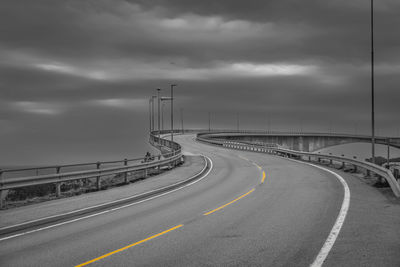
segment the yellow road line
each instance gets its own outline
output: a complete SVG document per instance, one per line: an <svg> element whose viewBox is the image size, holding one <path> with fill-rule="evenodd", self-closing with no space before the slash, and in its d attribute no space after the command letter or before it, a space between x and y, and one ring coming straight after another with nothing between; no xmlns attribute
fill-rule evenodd
<svg viewBox="0 0 400 267"><path fill-rule="evenodd" d="M85 266L87 265L97 261L104 258L108 257L112 255L120 252L127 249L145 242L157 237L158 237L183 226L182 224L181 224L164 231L152 236L137 242L124 247L108 253L101 256L97 258L93 259L81 264L74 266L77 267Z"/></svg>
<svg viewBox="0 0 400 267"><path fill-rule="evenodd" d="M215 209L205 213L202 215L208 215L213 213L235 202L251 193L255 190L254 188L252 189L248 192L235 199L230 202L219 207Z"/></svg>
<svg viewBox="0 0 400 267"><path fill-rule="evenodd" d="M265 171L263 171L263 175L262 178L261 183L264 183L266 176Z"/></svg>

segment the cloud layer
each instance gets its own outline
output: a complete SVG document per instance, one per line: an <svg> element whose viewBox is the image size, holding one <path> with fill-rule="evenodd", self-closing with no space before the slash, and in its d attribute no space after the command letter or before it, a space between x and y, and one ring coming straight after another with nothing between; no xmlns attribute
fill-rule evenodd
<svg viewBox="0 0 400 267"><path fill-rule="evenodd" d="M120 0L50 1L5 0L0 3L0 144L4 152L0 160L10 165L23 154L26 162L30 162L34 154L40 154L44 163L55 148L69 160L75 155L114 157L142 153L147 127L148 98L155 93L155 88L163 88L166 96L169 83L179 83L176 90L177 116L180 107L184 109L185 124L194 127L205 127L209 111L213 114L213 125L220 127L235 127L236 113L240 114L242 127L264 129L268 126L283 130L329 130L368 133L369 126L370 84L369 2L360 0L348 1L301 1L287 0L265 1L224 1L152 0L124 1ZM383 0L375 3L376 89L377 119L378 133L397 136L399 127L400 39L395 26L400 24L400 2L395 0ZM133 142L133 136L140 136L139 141ZM140 152L135 152L134 147L140 147Z"/></svg>

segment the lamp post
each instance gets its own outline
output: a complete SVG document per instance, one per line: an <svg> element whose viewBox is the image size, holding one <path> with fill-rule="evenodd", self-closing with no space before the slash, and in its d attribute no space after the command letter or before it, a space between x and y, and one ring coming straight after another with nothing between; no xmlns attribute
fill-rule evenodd
<svg viewBox="0 0 400 267"><path fill-rule="evenodd" d="M211 132L211 112L208 112L208 131Z"/></svg>
<svg viewBox="0 0 400 267"><path fill-rule="evenodd" d="M154 99L158 96L154 96L154 95L150 98L151 106L151 129L153 132L154 128Z"/></svg>
<svg viewBox="0 0 400 267"><path fill-rule="evenodd" d="M371 11L371 132L372 138L371 136L372 150L372 163L376 164L375 163L375 112L374 85L374 30L374 26L373 5L373 0L371 0L370 4L371 4L370 13Z"/></svg>
<svg viewBox="0 0 400 267"><path fill-rule="evenodd" d="M390 160L390 138L389 138L386 140L387 144L387 167L389 170Z"/></svg>
<svg viewBox="0 0 400 267"><path fill-rule="evenodd" d="M161 127L163 131L164 129L164 105L165 107L164 103L165 105L164 101L168 101L172 99L169 97L162 97L160 98L161 104L161 122L162 126Z"/></svg>
<svg viewBox="0 0 400 267"><path fill-rule="evenodd" d="M162 90L158 88L157 91L158 108L158 136L160 140L161 125L160 114L160 102L161 104L160 95L160 91Z"/></svg>
<svg viewBox="0 0 400 267"><path fill-rule="evenodd" d="M163 116L164 112L164 108L165 104L166 103L162 102L161 107L161 129L164 130L164 114Z"/></svg>
<svg viewBox="0 0 400 267"><path fill-rule="evenodd" d="M152 120L151 105L151 97L149 100L149 131L151 134L152 130L152 123L151 125Z"/></svg>
<svg viewBox="0 0 400 267"><path fill-rule="evenodd" d="M173 143L173 88L178 85L174 84L172 84L170 85L171 89L171 97L170 95L171 99L171 140Z"/></svg>
<svg viewBox="0 0 400 267"><path fill-rule="evenodd" d="M239 113L236 113L237 125L237 132L239 132Z"/></svg>
<svg viewBox="0 0 400 267"><path fill-rule="evenodd" d="M183 118L183 108L180 108L181 123L182 135L184 133L184 129Z"/></svg>

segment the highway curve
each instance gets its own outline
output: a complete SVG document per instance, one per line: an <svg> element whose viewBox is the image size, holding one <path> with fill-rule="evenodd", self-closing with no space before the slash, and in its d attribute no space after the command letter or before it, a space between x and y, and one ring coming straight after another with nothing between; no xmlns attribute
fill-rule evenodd
<svg viewBox="0 0 400 267"><path fill-rule="evenodd" d="M342 205L344 194L343 184L332 174L312 166L269 155L229 150L195 142L193 134L175 137L183 146L185 152L206 155L213 161L213 168L207 177L192 185L167 195L125 208L49 229L42 230L0 242L0 266L194 266L309 266L319 253L334 225ZM386 201L380 193L346 175L345 180L349 182L351 197L350 208L342 230L326 260L325 266L400 266L396 251L399 247L394 240L400 236L397 226L391 228L392 237L386 236L375 245L369 245L367 252L359 247L370 241L366 235L383 227L400 222L395 215L371 227L366 222L378 216L369 212L363 212L362 198L376 200L375 208ZM397 204L387 203L392 211L399 211ZM362 221L360 229L356 227L358 220ZM355 190L354 200L353 187L362 187ZM352 210L353 205L359 209Z"/></svg>

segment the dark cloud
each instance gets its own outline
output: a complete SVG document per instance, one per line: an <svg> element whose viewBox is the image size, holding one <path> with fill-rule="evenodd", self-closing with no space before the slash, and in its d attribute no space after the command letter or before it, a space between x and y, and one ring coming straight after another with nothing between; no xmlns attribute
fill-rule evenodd
<svg viewBox="0 0 400 267"><path fill-rule="evenodd" d="M192 127L207 127L208 112L212 112L214 126L234 128L236 124L236 113L240 115L242 127L264 129L269 121L270 126L283 130L293 130L300 127L310 130L323 131L333 127L338 131L353 131L356 123L359 132L369 133L370 84L369 1L297 1L293 0L259 1L224 1L152 0L124 1L120 0L50 1L5 0L0 2L0 147L3 152L0 161L9 164L21 157L23 163L48 162L50 156L59 153L53 160L71 160L79 154L81 159L102 155L98 159L143 154L146 137L148 114L148 97L155 93L155 88L163 88L163 94L169 94L168 87L171 82L178 83L176 90L176 117L180 108L184 108L185 124ZM398 88L400 81L400 40L396 26L400 24L400 3L395 0L375 1L377 124L382 134L397 134L400 96Z"/></svg>

